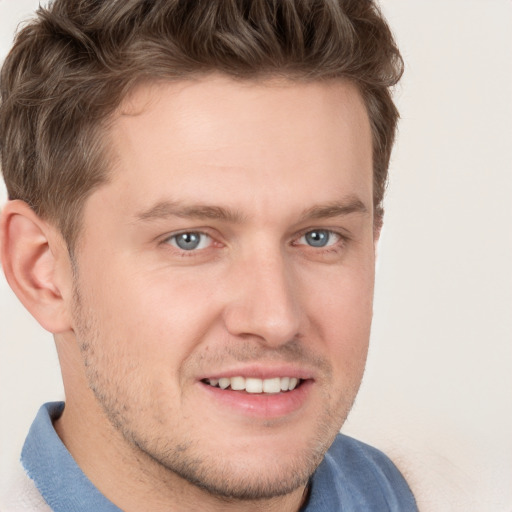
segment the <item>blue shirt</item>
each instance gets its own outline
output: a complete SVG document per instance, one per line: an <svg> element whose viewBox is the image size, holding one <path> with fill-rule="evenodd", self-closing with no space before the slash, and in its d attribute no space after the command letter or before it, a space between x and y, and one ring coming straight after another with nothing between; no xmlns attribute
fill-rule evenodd
<svg viewBox="0 0 512 512"><path fill-rule="evenodd" d="M340 434L336 438L321 464L311 478L309 499L300 512L364 512L368 511L385 512L417 512L415 500L406 482L394 464L381 452L365 444ZM22 451L21 461L25 469L41 494L54 512L123 512L119 508L102 495L81 470L63 444L54 429L52 421L61 415L65 403L56 402L43 405L39 411L30 429Z"/></svg>

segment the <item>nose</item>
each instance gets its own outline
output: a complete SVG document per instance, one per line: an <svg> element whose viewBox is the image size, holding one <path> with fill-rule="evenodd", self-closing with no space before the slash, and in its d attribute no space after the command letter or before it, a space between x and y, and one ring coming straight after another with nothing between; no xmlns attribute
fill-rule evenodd
<svg viewBox="0 0 512 512"><path fill-rule="evenodd" d="M246 258L237 265L236 271L231 272L230 285L230 299L224 311L224 320L226 327L230 334L239 337L251 337L258 338L259 342L269 347L277 347L294 339L299 335L301 323L301 310L299 303L297 284L293 277L293 270L279 250L272 253L261 254Z"/></svg>

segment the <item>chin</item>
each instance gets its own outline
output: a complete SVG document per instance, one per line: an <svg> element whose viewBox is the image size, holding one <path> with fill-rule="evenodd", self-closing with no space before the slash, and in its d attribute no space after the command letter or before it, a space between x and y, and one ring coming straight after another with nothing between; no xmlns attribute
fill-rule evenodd
<svg viewBox="0 0 512 512"><path fill-rule="evenodd" d="M159 449L157 453L144 450L153 460L157 461L164 474L162 479L175 486L175 476L195 487L220 499L253 501L258 500L267 500L287 495L307 485L309 479L318 466L337 432L327 434L325 429L320 428L307 444L303 442L304 438L293 436L279 436L271 440L263 436L242 447L235 441L225 450L219 442L216 450L210 445L206 447L197 442L191 442L165 450Z"/></svg>
<svg viewBox="0 0 512 512"><path fill-rule="evenodd" d="M248 501L265 500L287 495L305 486L321 460L323 456L315 457L305 456L289 460L275 460L265 463L260 462L254 463L249 460L232 462L228 461L218 461L214 464L204 461L194 464L188 464L167 468L182 479L213 496L230 500L244 500Z"/></svg>

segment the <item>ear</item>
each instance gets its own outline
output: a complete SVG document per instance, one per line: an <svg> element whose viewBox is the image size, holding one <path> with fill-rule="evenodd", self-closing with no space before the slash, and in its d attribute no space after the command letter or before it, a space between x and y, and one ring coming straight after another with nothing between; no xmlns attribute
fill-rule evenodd
<svg viewBox="0 0 512 512"><path fill-rule="evenodd" d="M55 334L69 330L71 326L68 311L68 302L72 292L72 275L67 248L58 231L45 221L38 217L24 201L12 200L5 205L0 216L0 253L2 266L7 280L16 295L26 308L45 329Z"/></svg>

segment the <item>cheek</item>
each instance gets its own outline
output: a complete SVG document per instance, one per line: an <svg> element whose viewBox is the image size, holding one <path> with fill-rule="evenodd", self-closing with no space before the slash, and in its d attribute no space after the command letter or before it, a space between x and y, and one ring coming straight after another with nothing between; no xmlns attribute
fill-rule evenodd
<svg viewBox="0 0 512 512"><path fill-rule="evenodd" d="M363 373L368 347L373 312L374 270L370 259L367 264L358 269L347 270L342 268L334 269L328 279L323 280L325 287L321 290L309 286L309 297L311 326L314 331L319 333L327 351L334 369L349 378L357 379Z"/></svg>
<svg viewBox="0 0 512 512"><path fill-rule="evenodd" d="M95 273L81 279L88 287L87 292L103 345L110 345L112 350L119 350L122 343L124 354L128 353L142 365L176 367L191 353L205 331L215 318L216 312L210 296L206 291L210 289L211 283L207 283L200 277L193 278L185 273L155 272L130 272L131 265L119 265L114 269L102 269L101 273Z"/></svg>
<svg viewBox="0 0 512 512"><path fill-rule="evenodd" d="M128 404L151 415L156 421L163 421L174 411L182 398L181 392L191 375L184 370L185 363L201 341L207 322L211 322L211 307L207 307L207 299L198 300L198 293L205 288L176 278L152 277L147 274L137 273L129 274L122 264L110 269L105 265L97 272L87 272L87 268L81 270L78 286L81 298L80 317L76 331L79 342L86 342L91 347L85 355L94 371L88 378L90 383L106 397L110 409L115 412L119 410L118 404ZM135 422L135 418L126 416L125 421Z"/></svg>

